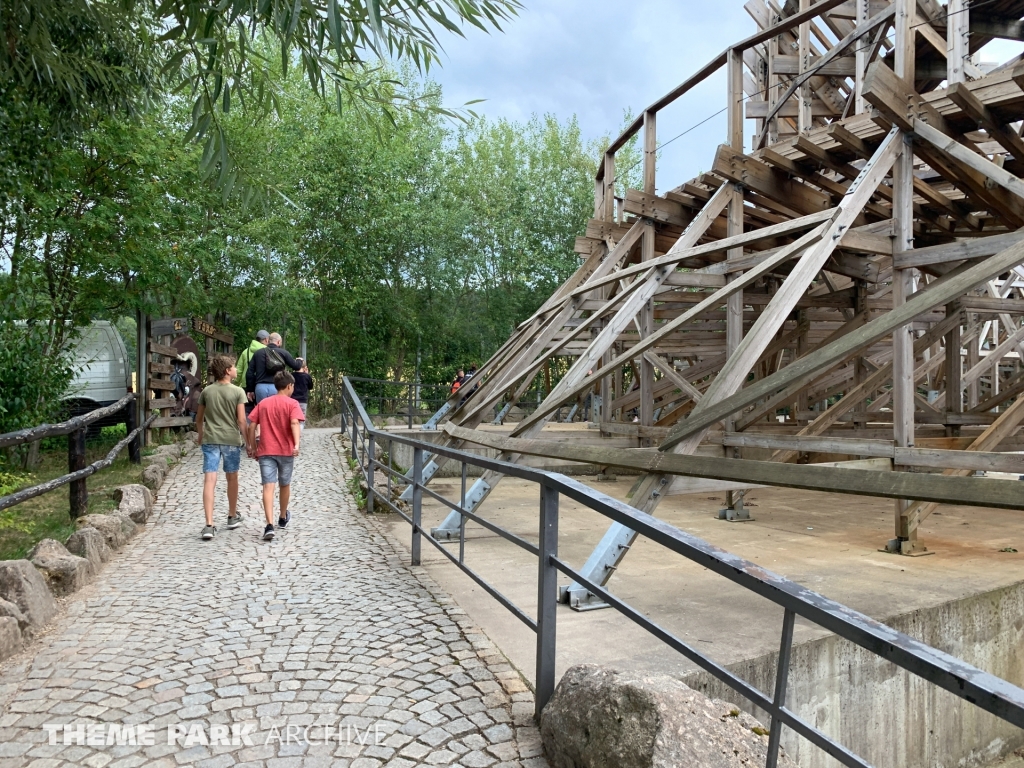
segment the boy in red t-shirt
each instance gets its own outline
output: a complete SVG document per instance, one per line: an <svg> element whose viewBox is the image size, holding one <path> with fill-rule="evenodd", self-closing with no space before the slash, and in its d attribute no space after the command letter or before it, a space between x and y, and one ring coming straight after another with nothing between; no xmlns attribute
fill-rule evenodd
<svg viewBox="0 0 1024 768"><path fill-rule="evenodd" d="M284 529L290 520L289 504L291 478L294 466L294 458L298 456L301 433L299 424L306 419L298 403L291 396L294 389L294 377L286 370L277 373L274 378L276 396L267 397L258 403L249 416L248 436L250 445L256 445L256 456L259 462L263 486L263 502L267 524L262 538L267 541L274 539L273 508L275 485L280 484L278 528ZM258 443L256 439L256 426L261 425Z"/></svg>

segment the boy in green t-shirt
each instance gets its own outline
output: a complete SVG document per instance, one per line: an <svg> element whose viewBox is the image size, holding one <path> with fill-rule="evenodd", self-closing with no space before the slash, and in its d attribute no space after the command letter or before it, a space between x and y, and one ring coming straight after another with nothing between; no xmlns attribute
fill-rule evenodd
<svg viewBox="0 0 1024 768"><path fill-rule="evenodd" d="M203 499L206 521L202 534L202 540L211 540L216 532L213 522L214 498L218 470L223 457L223 469L226 477L229 513L226 528L233 529L240 525L242 518L237 511L238 477L241 455L241 446L245 445L248 454L252 452L245 436L247 431L245 411L246 395L243 389L231 383L237 374L234 357L229 355L214 355L209 363L209 376L213 382L202 391L196 416L198 443L202 448L204 460L204 482Z"/></svg>

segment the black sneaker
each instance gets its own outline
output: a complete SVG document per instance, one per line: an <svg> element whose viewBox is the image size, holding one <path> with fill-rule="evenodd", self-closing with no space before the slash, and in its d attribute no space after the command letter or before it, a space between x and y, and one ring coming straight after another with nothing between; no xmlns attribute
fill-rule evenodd
<svg viewBox="0 0 1024 768"><path fill-rule="evenodd" d="M278 528L284 529L287 525L290 520L290 511L287 511L285 517L280 517L278 520Z"/></svg>
<svg viewBox="0 0 1024 768"><path fill-rule="evenodd" d="M228 516L227 521L226 528L230 530L234 529L241 525L243 518L243 516L239 513L232 516Z"/></svg>
<svg viewBox="0 0 1024 768"><path fill-rule="evenodd" d="M268 541L273 540L275 534L273 525L267 524L265 528L263 536L263 540Z"/></svg>
<svg viewBox="0 0 1024 768"><path fill-rule="evenodd" d="M204 528L201 537L204 541L213 539L217 530L215 526L210 525L205 527Z"/></svg>

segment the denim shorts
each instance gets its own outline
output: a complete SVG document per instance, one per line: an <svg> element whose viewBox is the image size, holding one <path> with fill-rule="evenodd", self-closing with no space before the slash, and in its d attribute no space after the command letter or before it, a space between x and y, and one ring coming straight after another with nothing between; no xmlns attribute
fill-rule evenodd
<svg viewBox="0 0 1024 768"><path fill-rule="evenodd" d="M264 484L272 484L277 483L284 487L290 485L294 464L294 456L261 456L259 460L262 482Z"/></svg>
<svg viewBox="0 0 1024 768"><path fill-rule="evenodd" d="M255 399L257 404L266 398L275 395L277 392L276 386L272 383L261 383L256 385L254 389Z"/></svg>
<svg viewBox="0 0 1024 768"><path fill-rule="evenodd" d="M241 447L219 444L210 444L204 443L202 447L203 457L203 473L215 473L219 470L222 456L224 473L235 473L239 471L241 452Z"/></svg>

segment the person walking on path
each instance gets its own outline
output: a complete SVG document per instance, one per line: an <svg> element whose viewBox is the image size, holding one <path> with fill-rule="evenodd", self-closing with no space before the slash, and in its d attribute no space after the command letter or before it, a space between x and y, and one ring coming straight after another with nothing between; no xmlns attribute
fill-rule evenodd
<svg viewBox="0 0 1024 768"><path fill-rule="evenodd" d="M249 364L253 356L267 345L270 335L268 331L262 329L256 332L254 340L250 342L250 345L239 353L237 360L237 373L233 382L240 387L244 387Z"/></svg>
<svg viewBox="0 0 1024 768"><path fill-rule="evenodd" d="M217 474L222 462L227 484L228 512L227 529L235 529L241 522L241 516L237 511L238 489L238 476L241 446L246 445L247 453L252 453L247 433L245 408L246 396L245 391L231 382L237 375L235 357L228 355L214 355L209 363L209 375L213 383L201 391L196 417L198 444L202 447L204 480L203 499L206 525L202 533L202 540L212 540L217 530L214 524L214 503Z"/></svg>
<svg viewBox="0 0 1024 768"><path fill-rule="evenodd" d="M262 537L266 541L274 539L273 508L275 486L280 484L278 528L284 529L290 520L289 504L291 479L294 467L294 459L298 456L301 436L300 424L305 418L299 405L291 396L294 390L294 378L289 371L279 371L274 377L276 395L262 399L249 415L248 437L250 445L256 444L256 456L259 462L263 487L263 504L267 523ZM256 429L260 424L260 440L256 442Z"/></svg>
<svg viewBox="0 0 1024 768"><path fill-rule="evenodd" d="M276 374L289 368L294 371L298 371L300 367L293 356L283 348L283 340L280 334L274 332L269 335L267 346L257 351L253 356L249 363L246 375L246 392L251 394L250 399L254 399L257 404L265 398L275 395L274 379Z"/></svg>
<svg viewBox="0 0 1024 768"><path fill-rule="evenodd" d="M300 369L293 374L295 382L292 398L298 402L304 416L307 414L309 394L313 386L313 380L309 372L307 362L302 358L296 358L296 362L300 365ZM304 420L300 425L300 429L304 429Z"/></svg>

